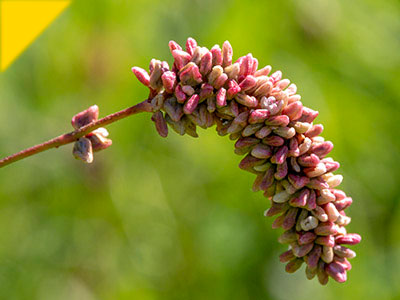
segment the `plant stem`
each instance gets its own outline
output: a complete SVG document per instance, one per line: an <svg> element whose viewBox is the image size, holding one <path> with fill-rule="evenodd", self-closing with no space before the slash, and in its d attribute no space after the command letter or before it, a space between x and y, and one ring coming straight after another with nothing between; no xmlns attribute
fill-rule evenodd
<svg viewBox="0 0 400 300"><path fill-rule="evenodd" d="M146 100L133 106L115 113L109 115L103 118L91 123L84 126L74 131L59 136L40 144L27 149L26 149L0 160L0 168L20 160L53 148L57 148L64 145L74 142L80 138L88 134L96 129L100 128L132 115L143 112L151 112L152 110L151 104Z"/></svg>

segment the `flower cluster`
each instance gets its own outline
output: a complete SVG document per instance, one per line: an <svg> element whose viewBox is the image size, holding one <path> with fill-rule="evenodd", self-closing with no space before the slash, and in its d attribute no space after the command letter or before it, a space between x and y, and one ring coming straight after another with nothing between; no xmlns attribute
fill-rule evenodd
<svg viewBox="0 0 400 300"><path fill-rule="evenodd" d="M253 191L262 191L271 202L271 207L265 212L266 216L277 216L273 223L273 228L283 228L284 232L279 238L279 242L289 245L289 249L280 256L280 261L286 263L286 272L296 272L305 261L307 278L311 279L316 276L321 284L327 284L329 276L340 283L347 280L347 271L352 268L348 260L355 257L355 252L342 245L353 245L360 242L361 238L358 234L347 233L345 226L352 220L343 211L352 203L352 199L336 188L342 181L342 176L333 174L339 167L339 163L326 157L334 145L320 136L323 130L323 125L313 123L319 112L303 106L300 95L296 94L298 88L287 79L283 79L281 71L272 72L269 65L258 70L258 60L249 54L232 61L233 52L230 44L227 40L221 48L217 45L209 49L198 46L194 39L189 38L186 43L186 52L173 40L168 44L174 60L171 69L166 61L151 60L149 72L136 66L132 70L140 82L149 88L152 96L150 100L154 111L152 118L159 134L165 138L168 133L168 125L180 135L188 134L197 138L196 127L207 128L216 125L217 133L222 136L229 135L230 139L235 141L235 154L246 155L240 163L239 167L256 175Z"/></svg>
<svg viewBox="0 0 400 300"><path fill-rule="evenodd" d="M112 140L107 138L109 134L105 128L99 128L83 137L79 138L75 143L73 149L73 154L76 158L81 160L87 163L93 163L93 153L107 148L112 145ZM77 130L86 125L98 120L99 113L99 109L97 105L94 105L79 113L72 118L71 123L73 127Z"/></svg>

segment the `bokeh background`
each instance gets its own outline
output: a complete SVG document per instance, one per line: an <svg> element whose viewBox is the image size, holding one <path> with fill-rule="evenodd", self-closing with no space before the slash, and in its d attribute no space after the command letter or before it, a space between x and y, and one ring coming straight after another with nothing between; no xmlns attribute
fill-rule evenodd
<svg viewBox="0 0 400 300"><path fill-rule="evenodd" d="M332 156L342 163L341 173L346 177L341 187L355 200L348 213L354 218L348 229L363 235L347 284L332 282L323 288L315 280L307 282L302 269L293 275L286 274L277 256L286 249L275 241L281 231L271 229L272 220L262 217L269 204L261 193L251 193L252 175L238 169L239 157L233 154L233 146L229 139L217 136L214 130L200 130L200 138L180 137L172 131L166 140L158 136L148 115L139 115L108 126L115 145L96 156L93 165L85 165L73 159L70 146L38 155L0 170L0 299L81 300L114 299L400 299L400 141L399 137L400 105L400 2L393 0L284 0L278 1L246 0L134 0L75 0L70 7L0 78L0 155L4 156L72 129L69 123L71 116L93 104L99 104L102 116L132 105L146 98L147 92L129 71L133 65L146 67L153 56L171 62L167 44L172 38L182 44L189 35L208 48L227 39L233 44L235 58L250 52L264 65L270 64L298 85L304 104L320 111L318 119L325 127L324 136L336 144Z"/></svg>

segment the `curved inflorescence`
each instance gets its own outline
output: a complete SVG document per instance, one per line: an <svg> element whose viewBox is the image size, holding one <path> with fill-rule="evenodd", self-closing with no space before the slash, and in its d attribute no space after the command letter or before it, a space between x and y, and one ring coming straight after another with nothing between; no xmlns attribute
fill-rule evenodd
<svg viewBox="0 0 400 300"><path fill-rule="evenodd" d="M320 136L323 130L323 125L313 123L319 112L303 106L295 84L290 84L289 79L282 79L281 71L271 72L270 65L258 70L258 61L250 54L240 57L236 62L232 62L233 51L229 41L224 42L222 49L217 45L209 49L198 46L194 39L189 38L186 43L186 52L173 40L168 44L175 61L171 69L166 61L151 60L148 72L138 67L131 69L139 81L149 88L152 96L150 100L154 111L152 118L161 137L168 136L168 125L180 135L188 134L197 138L196 126L206 129L216 124L217 133L222 136L229 135L230 139L235 141L235 154L246 155L240 163L239 167L256 175L253 191L262 191L271 202L271 207L265 212L265 216L279 216L274 220L272 228L282 227L285 231L279 238L280 243L289 244L289 249L280 255L280 261L286 263L286 271L292 273L299 269L306 262L306 275L309 280L316 276L321 284L327 284L329 277L339 282L347 281L347 271L352 268L348 260L355 257L355 252L342 245L353 245L359 243L362 238L357 234L348 234L345 227L352 220L343 211L352 203L352 199L336 188L342 181L342 176L333 174L339 167L339 163L326 157L334 145Z"/></svg>

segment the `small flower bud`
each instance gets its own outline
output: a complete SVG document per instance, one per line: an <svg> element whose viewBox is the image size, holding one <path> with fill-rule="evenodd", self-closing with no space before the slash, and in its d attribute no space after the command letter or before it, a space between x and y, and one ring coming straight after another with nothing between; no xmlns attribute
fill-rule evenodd
<svg viewBox="0 0 400 300"><path fill-rule="evenodd" d="M319 144L313 145L312 146L310 150L310 151L316 155L320 158L322 158L326 156L333 148L333 144L331 142L327 141Z"/></svg>
<svg viewBox="0 0 400 300"><path fill-rule="evenodd" d="M350 249L346 247L338 245L333 248L335 254L340 257L344 258L348 258L351 259L355 257L356 257L356 253Z"/></svg>
<svg viewBox="0 0 400 300"><path fill-rule="evenodd" d="M225 67L231 65L232 63L233 50L231 44L227 41L226 40L223 44L222 51L223 61L222 66Z"/></svg>
<svg viewBox="0 0 400 300"><path fill-rule="evenodd" d="M196 109L199 102L199 95L195 94L188 100L187 101L184 106L183 111L186 114L191 114Z"/></svg>
<svg viewBox="0 0 400 300"><path fill-rule="evenodd" d="M210 51L212 54L212 64L213 66L218 65L222 65L223 60L222 56L222 52L220 46L218 45L216 45L212 47Z"/></svg>
<svg viewBox="0 0 400 300"><path fill-rule="evenodd" d="M284 263L292 260L296 258L295 257L292 251L293 250L289 250L285 252L280 255L279 258L280 262Z"/></svg>
<svg viewBox="0 0 400 300"><path fill-rule="evenodd" d="M284 127L288 125L290 120L289 121L289 117L285 115L280 115L278 116L272 116L268 118L265 122L266 125L275 126L280 126ZM268 111L267 109L264 110Z"/></svg>
<svg viewBox="0 0 400 300"><path fill-rule="evenodd" d="M323 132L323 125L319 124L315 125L313 125L305 134L306 137L311 138L315 137L319 135Z"/></svg>
<svg viewBox="0 0 400 300"><path fill-rule="evenodd" d="M187 39L186 46L186 50L189 55L193 55L194 51L195 50L197 46L197 41L190 37Z"/></svg>
<svg viewBox="0 0 400 300"><path fill-rule="evenodd" d="M361 240L361 236L357 234L353 233L354 234L348 234L341 236L337 236L335 240L336 244L341 244L354 245L358 244Z"/></svg>
<svg viewBox="0 0 400 300"><path fill-rule="evenodd" d="M301 102L299 101L288 105L282 110L282 114L286 115L292 120L296 120L300 118L302 113L303 106Z"/></svg>
<svg viewBox="0 0 400 300"><path fill-rule="evenodd" d="M256 85L256 80L254 76L250 75L247 75L244 80L239 84L239 88L240 87L242 91L246 91L251 89L252 88Z"/></svg>
<svg viewBox="0 0 400 300"><path fill-rule="evenodd" d="M161 77L163 84L165 90L169 93L173 93L175 89L176 81L176 75L174 72L168 71L166 73L165 71Z"/></svg>
<svg viewBox="0 0 400 300"><path fill-rule="evenodd" d="M273 199L272 197L273 202L278 203L283 203L288 201L290 197L290 195L289 193L285 191L282 191L278 193L273 196Z"/></svg>
<svg viewBox="0 0 400 300"><path fill-rule="evenodd" d="M267 145L262 144L258 144L252 149L251 153L254 157L262 159L266 159L272 156L272 152L271 148Z"/></svg>
<svg viewBox="0 0 400 300"><path fill-rule="evenodd" d="M302 114L299 120L297 121L303 122L312 123L318 115L320 113L318 112L306 107L303 107Z"/></svg>
<svg viewBox="0 0 400 300"><path fill-rule="evenodd" d="M243 93L240 93L236 94L235 98L237 102L245 106L250 108L254 108L258 106L258 102L257 98L248 95Z"/></svg>
<svg viewBox="0 0 400 300"><path fill-rule="evenodd" d="M304 261L303 259L299 258L298 258L291 261L287 264L285 268L286 272L291 273L293 273L297 271L301 266Z"/></svg>
<svg viewBox="0 0 400 300"><path fill-rule="evenodd" d="M336 281L340 283L346 282L347 278L346 270L343 268L344 267L336 262L333 262L326 265L325 268L326 273Z"/></svg>
<svg viewBox="0 0 400 300"><path fill-rule="evenodd" d="M140 82L144 85L148 87L150 83L150 77L148 73L143 69L138 67L134 67L133 66L132 71Z"/></svg>
<svg viewBox="0 0 400 300"><path fill-rule="evenodd" d="M161 111L158 111L154 113L152 117L152 120L155 124L157 132L163 137L167 137L168 133L168 129L167 124Z"/></svg>
<svg viewBox="0 0 400 300"><path fill-rule="evenodd" d="M333 260L334 252L332 247L323 246L322 249L321 259L326 263L331 263Z"/></svg>
<svg viewBox="0 0 400 300"><path fill-rule="evenodd" d="M315 243L321 245L329 247L333 247L335 244L335 239L333 235L330 235L326 236L319 236L315 241Z"/></svg>
<svg viewBox="0 0 400 300"><path fill-rule="evenodd" d="M188 64L191 59L191 55L188 53L184 51L176 49L172 51L172 54L175 60L175 65L179 71L181 69L187 64Z"/></svg>
<svg viewBox="0 0 400 300"><path fill-rule="evenodd" d="M93 105L87 109L77 114L72 118L71 122L72 126L76 129L78 129L93 122L97 120L99 115L99 109L97 105Z"/></svg>
<svg viewBox="0 0 400 300"><path fill-rule="evenodd" d="M76 159L79 159L86 163L92 163L93 161L93 156L92 145L89 139L84 137L83 137L76 141L73 148L73 154Z"/></svg>
<svg viewBox="0 0 400 300"><path fill-rule="evenodd" d="M334 223L330 222L323 222L325 223L320 223L314 230L314 232L318 235L326 236L329 235L336 234L337 232L337 227Z"/></svg>

